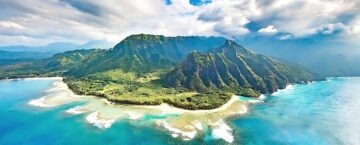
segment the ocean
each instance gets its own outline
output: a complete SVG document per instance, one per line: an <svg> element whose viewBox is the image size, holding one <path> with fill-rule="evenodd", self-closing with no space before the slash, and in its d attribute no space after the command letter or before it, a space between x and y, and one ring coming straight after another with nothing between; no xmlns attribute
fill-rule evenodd
<svg viewBox="0 0 360 145"><path fill-rule="evenodd" d="M360 96L357 92L360 88L360 78L330 78L326 81L323 81L306 84L295 84L285 89L270 95L266 95L266 99L264 103L258 103L250 106L249 113L241 116L226 119L227 124L233 128L234 140L231 144L260 145L285 145L289 144L300 145L308 144L325 145L360 145L360 116ZM85 114L74 115L70 115L64 112L80 104L78 103L72 103L56 107L43 108L29 105L30 101L44 96L44 91L49 89L53 84L53 80L26 80L0 80L0 145L89 145L93 144L100 145L151 145L174 144L229 144L221 139L214 139L210 137L209 133L204 133L189 141L185 141L179 138L174 138L165 130L148 123L145 118L143 121L121 120L117 121L109 128L105 129L101 129L85 122Z"/></svg>

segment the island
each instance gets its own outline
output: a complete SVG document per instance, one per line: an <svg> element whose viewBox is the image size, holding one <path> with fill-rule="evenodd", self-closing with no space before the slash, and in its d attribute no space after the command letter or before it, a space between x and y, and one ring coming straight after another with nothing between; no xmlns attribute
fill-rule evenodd
<svg viewBox="0 0 360 145"><path fill-rule="evenodd" d="M0 79L13 78L44 77L63 77L65 82L74 93L81 95L89 95L102 97L111 102L122 104L147 105L158 105L166 103L176 107L191 110L202 110L218 108L228 102L233 95L253 97L257 97L265 93L273 93L279 89L283 89L290 83L304 83L321 79L319 75L311 72L302 66L286 62L273 58L255 53L231 40L220 37L209 37L189 36L167 37L160 35L138 34L129 36L110 49L97 49L68 51L47 58L0 65Z"/></svg>

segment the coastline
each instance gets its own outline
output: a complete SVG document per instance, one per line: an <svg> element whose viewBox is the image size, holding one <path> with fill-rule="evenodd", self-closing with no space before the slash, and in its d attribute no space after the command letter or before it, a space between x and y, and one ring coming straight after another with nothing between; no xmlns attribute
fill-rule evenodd
<svg viewBox="0 0 360 145"><path fill-rule="evenodd" d="M221 106L217 108L205 110L189 110L181 108L176 107L166 103L163 103L159 105L132 105L135 107L140 107L145 108L156 109L168 112L179 113L210 113L215 112L222 111L226 109L232 104L237 101L240 101L238 97L239 96L233 95L230 100Z"/></svg>
<svg viewBox="0 0 360 145"><path fill-rule="evenodd" d="M264 102L265 95L261 95L257 98L250 98L247 100L242 100L240 96L233 95L228 102L217 108L206 110L189 110L175 107L166 103L159 105L152 106L148 105L140 105L118 104L111 102L104 98L93 96L84 96L76 95L68 86L64 81L62 77L53 77L49 78L25 78L20 80L55 80L52 87L44 91L46 95L30 101L29 105L48 108L50 107L54 107L77 101L85 101L86 103L82 105L77 105L64 111L66 113L70 115L84 115L84 121L101 129L106 129L111 127L117 120L126 119L130 121L146 121L170 133L173 138L181 138L185 141L195 138L199 133L204 132L210 129L210 133L213 139L222 139L229 143L234 142L233 129L226 123L229 118L245 114L249 111L248 106L252 104ZM148 115L156 117L149 119L147 117Z"/></svg>
<svg viewBox="0 0 360 145"><path fill-rule="evenodd" d="M39 98L35 99L29 101L28 104L33 106L51 108L51 107L55 107L69 103L77 101L79 101L82 96L76 95L73 91L68 88L67 84L63 82L63 78L61 77L50 77L48 78L24 78L19 80L23 80L25 81L36 80L53 80L52 87L51 85L49 89L43 91L44 94L45 92L45 95Z"/></svg>
<svg viewBox="0 0 360 145"><path fill-rule="evenodd" d="M7 79L3 79L1 80L10 81L15 81L26 80L24 81L29 80L61 80L62 82L63 78L64 77L35 77L31 78L15 78Z"/></svg>
<svg viewBox="0 0 360 145"><path fill-rule="evenodd" d="M103 101L108 105L112 104L137 107L138 107L161 110L169 112L178 113L209 113L213 112L222 111L224 110L232 104L237 101L239 101L239 96L233 95L226 103L221 106L217 108L203 110L205 109L194 110L190 110L176 107L171 105L167 103L163 103L159 105L142 105L122 104L118 104L114 102L109 101L108 99L96 96L95 96ZM82 95L76 95L68 86L63 80L63 77L36 77L34 78L25 78L7 79L4 80L8 80L12 81L25 80L53 80L55 81L53 85L50 89L44 91L46 92L63 91L70 92L72 96L84 96ZM38 99L34 100L31 101L31 105L37 106L40 107L52 107L61 105L63 104L59 104L47 105L39 102L45 102L46 98L48 98L47 95L44 96ZM264 95L260 95L259 98Z"/></svg>

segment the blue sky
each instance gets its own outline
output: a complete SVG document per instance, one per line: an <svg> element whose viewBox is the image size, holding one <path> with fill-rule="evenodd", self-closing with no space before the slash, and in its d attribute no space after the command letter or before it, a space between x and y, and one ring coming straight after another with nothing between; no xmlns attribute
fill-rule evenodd
<svg viewBox="0 0 360 145"><path fill-rule="evenodd" d="M141 33L160 34L168 36L189 35L212 36L221 36L231 39L242 40L246 39L248 43L252 43L252 39L275 39L278 44L282 41L307 40L320 40L324 43L331 42L353 44L357 48L360 38L360 1L356 0L235 0L134 0L109 0L105 1L91 0L46 0L42 1L34 0L0 0L0 45L45 45L52 42L67 42L82 43L93 40L103 40L117 43L128 35Z"/></svg>

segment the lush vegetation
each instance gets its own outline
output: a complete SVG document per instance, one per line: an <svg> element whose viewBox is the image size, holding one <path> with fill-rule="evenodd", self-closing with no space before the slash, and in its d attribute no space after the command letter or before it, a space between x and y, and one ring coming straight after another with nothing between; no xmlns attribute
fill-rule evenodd
<svg viewBox="0 0 360 145"><path fill-rule="evenodd" d="M79 94L99 96L106 98L111 101L119 103L145 105L158 105L164 102L179 107L189 109L209 109L218 107L227 102L230 98L231 94L215 92L209 92L205 94L200 94L197 92L187 89L179 89L163 87L158 78L160 74L149 73L146 75L136 75L132 73L125 73L121 70L114 70L105 72L98 73L82 78L68 78L64 80L69 86L73 90ZM113 77L115 76L121 76L119 77Z"/></svg>
<svg viewBox="0 0 360 145"><path fill-rule="evenodd" d="M184 62L164 77L164 83L173 87L183 87L200 92L207 92L215 90L226 90L235 94L249 96L259 96L259 93L271 93L279 89L284 89L288 83L303 83L319 78L314 74L301 67L290 65L265 56L256 54L232 41L228 40L225 44L219 47L211 49L206 53L194 52L190 54Z"/></svg>
<svg viewBox="0 0 360 145"><path fill-rule="evenodd" d="M270 93L280 88L284 88L287 83L305 82L316 79L315 75L301 67L286 64L268 57L256 54L231 41L224 42L224 38L209 37L167 37L156 35L139 34L130 36L109 50L78 50L61 53L49 58L39 60L21 61L14 63L4 63L0 65L0 79L22 77L51 76L63 76L65 81L74 92L84 95L93 95L105 98L113 102L130 104L157 105L165 102L177 107L188 109L211 109L221 106L229 100L232 94L256 97L263 93Z"/></svg>

